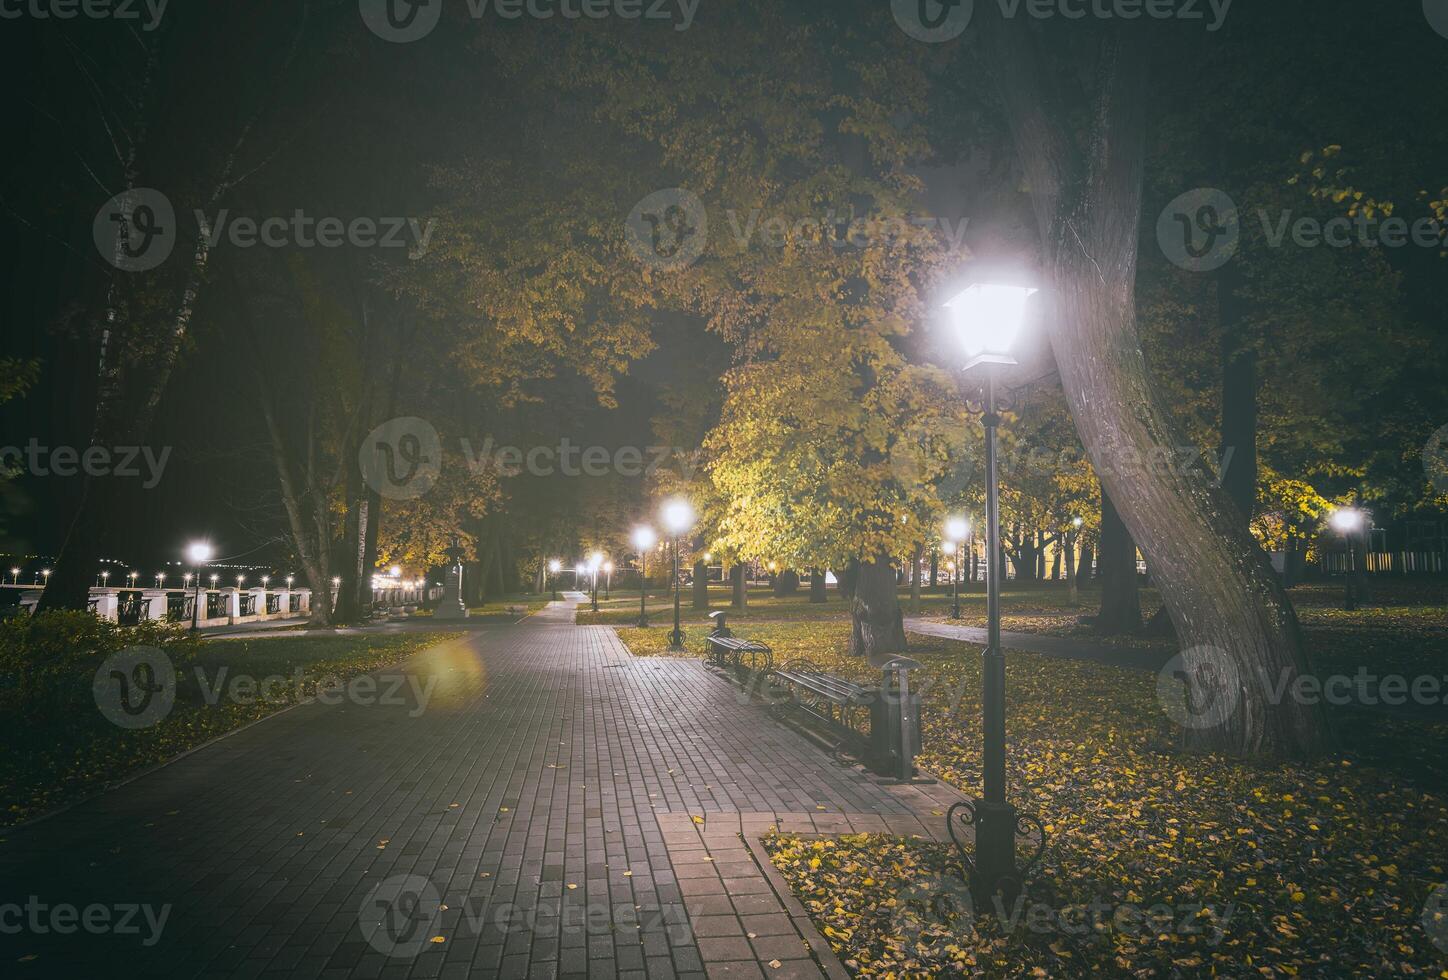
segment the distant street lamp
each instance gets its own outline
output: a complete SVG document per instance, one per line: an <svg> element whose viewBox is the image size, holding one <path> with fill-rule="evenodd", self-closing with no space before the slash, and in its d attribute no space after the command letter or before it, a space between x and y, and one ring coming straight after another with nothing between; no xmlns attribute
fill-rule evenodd
<svg viewBox="0 0 1448 980"><path fill-rule="evenodd" d="M1000 551L999 490L997 468L997 430L1000 420L997 410L996 367L1018 363L1009 352L1026 319L1029 299L1037 290L1019 286L977 282L945 304L969 360L964 369L983 368L985 376L984 424L986 456L987 645L983 654L983 796L951 807L947 823L955 838L955 819L973 832L974 858L956 840L970 874L971 889L978 907L987 907L998 895L1013 903L1023 888L1022 878L1038 860L1045 846L1045 826L1032 815L1019 813L1006 797L1005 736L1005 661L1001 646L999 557ZM1033 825L1040 835L1040 848L1023 869L1017 865L1017 835L1024 836Z"/></svg>
<svg viewBox="0 0 1448 980"><path fill-rule="evenodd" d="M9 570L12 577L12 585L18 584L18 576L20 569L17 567L13 567Z"/></svg>
<svg viewBox="0 0 1448 980"><path fill-rule="evenodd" d="M1084 522L1082 517L1076 516L1071 523L1071 529L1067 533L1067 565L1069 600L1073 606L1079 602L1079 572L1077 568L1077 536Z"/></svg>
<svg viewBox="0 0 1448 980"><path fill-rule="evenodd" d="M100 572L100 584L102 588L107 587L109 575L110 574L109 570L104 570Z"/></svg>
<svg viewBox="0 0 1448 980"><path fill-rule="evenodd" d="M41 572L43 579L43 588L48 586L48 580L51 573L51 569L45 569Z"/></svg>
<svg viewBox="0 0 1448 980"><path fill-rule="evenodd" d="M156 584L158 589L164 588L164 581L167 574L163 572L156 573Z"/></svg>
<svg viewBox="0 0 1448 980"><path fill-rule="evenodd" d="M133 589L135 586L139 572L133 570L128 573L129 585Z"/></svg>
<svg viewBox="0 0 1448 980"><path fill-rule="evenodd" d="M1358 538L1366 525L1366 516L1361 510L1349 507L1336 510L1329 517L1330 526L1343 536L1347 549L1347 566L1344 571L1344 611L1356 611L1359 605L1359 581L1360 571L1357 549Z"/></svg>
<svg viewBox="0 0 1448 980"><path fill-rule="evenodd" d="M966 518L957 516L947 519L945 526L945 544L953 550L954 566L952 573L952 607L951 618L960 619L962 615L960 599L960 583L963 558L962 551L964 543L970 532L970 523Z"/></svg>
<svg viewBox="0 0 1448 980"><path fill-rule="evenodd" d="M557 586L557 576L561 571L562 566L560 560L556 559L552 559L548 564L548 568L552 600L558 601Z"/></svg>
<svg viewBox="0 0 1448 980"><path fill-rule="evenodd" d="M187 556L193 567L196 581L196 591L193 598L193 617L191 629L195 631L199 629L200 612L203 601L200 569L211 558L212 550L209 544L202 542L193 542L187 548Z"/></svg>
<svg viewBox="0 0 1448 980"><path fill-rule="evenodd" d="M657 542L657 535L653 528L647 525L639 525L633 532L632 541L638 553L640 561L640 609L637 624L638 628L648 628L649 624L646 609L647 570L646 565L648 551L654 547Z"/></svg>
<svg viewBox="0 0 1448 980"><path fill-rule="evenodd" d="M591 575L590 589L591 595L591 610L596 613L599 611L598 600L598 575L603 563L603 555L599 552L595 552L590 556L589 565L589 571Z"/></svg>
<svg viewBox="0 0 1448 980"><path fill-rule="evenodd" d="M693 527L695 520L695 513L688 501L681 498L676 498L664 503L661 514L663 523L672 538L673 554L673 586L674 590L673 629L670 635L670 650L682 651L684 647L684 635L681 624L680 589L680 538Z"/></svg>

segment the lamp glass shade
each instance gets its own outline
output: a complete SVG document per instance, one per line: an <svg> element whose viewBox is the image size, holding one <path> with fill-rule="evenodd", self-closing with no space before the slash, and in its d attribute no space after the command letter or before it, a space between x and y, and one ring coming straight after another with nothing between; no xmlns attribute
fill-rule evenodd
<svg viewBox="0 0 1448 980"><path fill-rule="evenodd" d="M203 563L209 560L212 554L212 550L210 546L204 543L198 542L190 545L187 552L189 560L195 564Z"/></svg>
<svg viewBox="0 0 1448 980"><path fill-rule="evenodd" d="M1039 290L1028 287L978 283L967 288L945 304L956 332L967 355L973 357L984 354L1008 355L1024 322L1028 299Z"/></svg>
<svg viewBox="0 0 1448 980"><path fill-rule="evenodd" d="M1331 526L1340 533L1351 533L1360 530L1364 523L1364 516L1361 511L1350 508L1335 510L1330 517Z"/></svg>
<svg viewBox="0 0 1448 980"><path fill-rule="evenodd" d="M954 542L962 542L968 537L970 529L969 522L964 518L957 517L947 520L945 527L946 538Z"/></svg>
<svg viewBox="0 0 1448 980"><path fill-rule="evenodd" d="M680 499L668 501L664 506L662 512L663 522L670 533L677 536L689 530L694 525L695 515L692 507L686 500Z"/></svg>

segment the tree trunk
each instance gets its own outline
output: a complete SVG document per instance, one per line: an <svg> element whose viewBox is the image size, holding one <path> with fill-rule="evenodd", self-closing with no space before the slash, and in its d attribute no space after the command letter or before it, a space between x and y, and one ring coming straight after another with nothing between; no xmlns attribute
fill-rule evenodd
<svg viewBox="0 0 1448 980"><path fill-rule="evenodd" d="M1054 63L1048 68L1025 24L992 17L994 77L1031 194L1043 247L1050 311L1044 318L1065 393L1088 456L1128 530L1146 554L1184 646L1181 673L1192 705L1205 707L1182 726L1189 745L1241 755L1310 755L1323 749L1327 735L1320 707L1290 697L1274 703L1269 691L1311 671L1293 609L1263 553L1243 526L1225 492L1200 473L1152 464L1183 444L1151 383L1136 326L1135 291L1145 153L1146 47L1139 23L1104 32L1090 90L1093 105L1080 147L1043 86L1060 75Z"/></svg>
<svg viewBox="0 0 1448 980"><path fill-rule="evenodd" d="M827 587L825 570L815 566L810 572L810 588L809 601L813 604L822 604L827 602Z"/></svg>
<svg viewBox="0 0 1448 980"><path fill-rule="evenodd" d="M923 545L918 543L913 547L910 577L910 609L913 615L919 615L921 611L921 566L923 554Z"/></svg>
<svg viewBox="0 0 1448 980"><path fill-rule="evenodd" d="M1076 606L1079 602L1079 596L1076 537L1074 533L1069 533L1064 536L1063 545L1066 549L1064 565L1068 588L1068 600L1071 606Z"/></svg>
<svg viewBox="0 0 1448 980"><path fill-rule="evenodd" d="M851 602L852 629L849 650L850 655L866 658L872 666L880 666L892 656L908 650L897 590L896 572L887 557L881 556L874 560L860 562Z"/></svg>
<svg viewBox="0 0 1448 980"><path fill-rule="evenodd" d="M938 586L938 581L939 561L940 555L937 549L932 549L930 559L929 582L930 588L934 591Z"/></svg>
<svg viewBox="0 0 1448 980"><path fill-rule="evenodd" d="M708 565L701 559L697 559L693 567L692 604L694 610L708 610L709 606L708 585ZM702 546L696 542L696 547Z"/></svg>
<svg viewBox="0 0 1448 980"><path fill-rule="evenodd" d="M1105 635L1115 635L1135 632L1141 628L1141 612L1138 580L1136 572L1136 546L1109 497L1103 491L1101 499L1102 508L1100 546L1098 561L1102 590L1101 606L1096 621L1097 631Z"/></svg>
<svg viewBox="0 0 1448 980"><path fill-rule="evenodd" d="M860 572L861 564L858 559L851 558L844 569L837 573L837 587L842 597L852 601Z"/></svg>
<svg viewBox="0 0 1448 980"><path fill-rule="evenodd" d="M731 583L733 591L732 600L732 608L741 610L747 607L748 586L745 566L742 562L733 566L730 571Z"/></svg>

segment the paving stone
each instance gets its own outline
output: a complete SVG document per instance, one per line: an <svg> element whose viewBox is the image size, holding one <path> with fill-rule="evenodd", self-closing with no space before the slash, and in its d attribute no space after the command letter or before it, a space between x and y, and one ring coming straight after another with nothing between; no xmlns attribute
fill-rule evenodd
<svg viewBox="0 0 1448 980"><path fill-rule="evenodd" d="M755 955L734 915L759 916L758 938L789 937L779 902L741 838L776 826L810 832L821 803L837 825L936 833L915 819L907 799L839 765L693 660L632 657L609 628L572 626L572 602L564 602L513 627L479 627L380 675L436 684L429 704L303 704L47 820L8 832L0 867L7 889L52 903L142 903L171 909L159 943L144 948L136 936L20 936L51 975L428 977L674 976L708 970L708 976L759 977ZM417 905L415 923L395 905L382 904L403 926L416 925L421 951L391 957L381 929L364 936L358 916L384 881L410 875L430 887L446 912Z"/></svg>

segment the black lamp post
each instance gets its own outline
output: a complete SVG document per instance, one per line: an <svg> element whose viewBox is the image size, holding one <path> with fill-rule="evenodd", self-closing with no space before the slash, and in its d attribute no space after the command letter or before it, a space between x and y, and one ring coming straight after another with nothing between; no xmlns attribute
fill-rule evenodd
<svg viewBox="0 0 1448 980"><path fill-rule="evenodd" d="M695 518L693 510L689 503L681 498L677 498L665 504L662 512L663 522L672 537L673 555L673 629L670 634L670 650L679 651L684 650L684 635L681 622L680 538L692 528Z"/></svg>
<svg viewBox="0 0 1448 980"><path fill-rule="evenodd" d="M591 575L590 591L591 595L591 611L595 613L599 612L598 599L598 576L603 560L602 553L596 552L591 556L589 567Z"/></svg>
<svg viewBox="0 0 1448 980"><path fill-rule="evenodd" d="M1008 351L1024 319L1029 298L1036 290L1012 285L975 284L947 303L970 358L965 370L982 369L985 389L983 419L986 454L987 643L982 661L983 751L983 796L951 807L947 823L968 871L971 889L978 907L987 907L1000 895L1010 904L1023 890L1023 878L1039 859L1047 841L1043 824L1035 816L1020 812L1006 799L1005 734L1005 660L1000 641L1000 545L997 431L1000 420L997 407L996 368L1017 363ZM1035 844L1035 853L1023 868L1017 861L1017 837L1023 837ZM957 830L973 832L973 855L968 852Z"/></svg>
<svg viewBox="0 0 1448 980"><path fill-rule="evenodd" d="M202 602L202 588L200 568L210 559L212 551L210 546L202 542L195 542L188 547L188 557L192 564L196 585L196 589L193 599L193 615L191 629L195 631L199 630L200 609Z"/></svg>
<svg viewBox="0 0 1448 980"><path fill-rule="evenodd" d="M1344 611L1356 611L1359 605L1358 586L1360 571L1357 549L1358 538L1366 524L1364 513L1360 510L1348 507L1334 511L1329 519L1331 526L1343 535L1346 546L1346 566L1344 570Z"/></svg>
<svg viewBox="0 0 1448 980"><path fill-rule="evenodd" d="M640 605L637 625L641 628L648 628L649 624L646 609L647 568L646 564L648 551L657 543L657 536L652 527L645 525L641 525L634 530L632 539L639 556L640 564Z"/></svg>
<svg viewBox="0 0 1448 980"><path fill-rule="evenodd" d="M561 570L561 562L556 559L550 561L548 566L551 591L551 597L553 601L558 601L557 582L557 576Z"/></svg>

